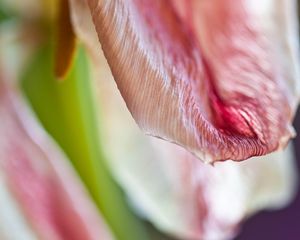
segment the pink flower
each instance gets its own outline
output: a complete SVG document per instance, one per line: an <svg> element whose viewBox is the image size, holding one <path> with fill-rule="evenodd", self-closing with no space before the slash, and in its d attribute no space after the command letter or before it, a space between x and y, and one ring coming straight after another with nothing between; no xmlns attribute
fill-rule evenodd
<svg viewBox="0 0 300 240"><path fill-rule="evenodd" d="M128 1L114 0L88 0L91 12L102 47L119 89L132 115L142 130L148 134L159 137L183 146L205 162L211 162L230 159L239 161L254 156L263 155L284 147L294 134L291 124L298 101L299 86L298 81L298 41L296 8L296 1L292 0L271 1L267 0L220 0L200 1L170 0L166 1L156 0L132 0Z"/></svg>
<svg viewBox="0 0 300 240"><path fill-rule="evenodd" d="M140 215L151 222L159 229L182 239L231 239L239 232L244 220L263 209L276 209L284 207L293 199L297 178L296 168L291 145L286 150L236 163L232 161L218 162L213 165L205 164L180 147L162 140L145 136L141 133L127 110L126 106L117 90L110 72L103 56L98 56L96 77L97 81L98 104L102 118L101 123L102 142L105 142L104 152L108 158L108 163L118 182L126 192Z"/></svg>
<svg viewBox="0 0 300 240"><path fill-rule="evenodd" d="M148 1L88 0L103 51L121 94L138 125L148 134L171 141L183 146L206 162L229 159L242 160L255 155L262 155L284 147L293 133L291 123L298 101L298 45L295 1L217 1ZM183 239L230 239L237 233L240 222L261 209L282 207L291 200L295 187L295 172L291 148L242 163L216 163L214 167L204 164L178 146L159 140L146 138L138 132L111 82L112 78L98 47L91 21L91 16L83 1L72 0L73 22L78 35L92 52L98 72L99 104L103 118L101 124L106 145L105 149L112 171L137 208L139 213L160 229Z"/></svg>

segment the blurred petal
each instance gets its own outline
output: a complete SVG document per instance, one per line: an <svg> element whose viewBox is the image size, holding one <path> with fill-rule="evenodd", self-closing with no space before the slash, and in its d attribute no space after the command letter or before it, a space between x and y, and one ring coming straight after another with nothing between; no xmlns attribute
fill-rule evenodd
<svg viewBox="0 0 300 240"><path fill-rule="evenodd" d="M164 141L149 138L142 135L137 128L126 108L112 81L112 77L104 60L96 66L99 72L97 77L103 79L98 85L98 100L103 118L101 120L101 130L107 156L108 161L116 177L140 212L160 229L166 232L184 239L230 239L237 233L240 222L250 215L262 209L280 208L286 205L294 195L296 179L295 166L291 148L287 148L284 152L277 152L264 157L253 158L249 161L238 163L233 162L217 163L213 167L198 161L182 148Z"/></svg>
<svg viewBox="0 0 300 240"><path fill-rule="evenodd" d="M120 91L130 111L140 127L148 134L171 141L183 146L206 162L229 159L240 160L274 151L286 145L293 132L291 125L298 99L298 50L296 0L225 0L196 1L172 0L167 1L153 0L132 0L128 1L114 0L88 0L102 47Z"/></svg>
<svg viewBox="0 0 300 240"><path fill-rule="evenodd" d="M293 156L290 151L275 153L240 164L229 162L218 164L214 167L196 161L194 157L179 148L160 141L152 143L154 150L163 157L155 157L159 160L158 165L149 164L150 160L139 164L147 165L147 175L145 169L126 173L136 176L135 185L127 184L131 196L135 197L139 194L146 196L146 201L134 201L149 219L165 230L175 233L183 238L200 239L232 239L237 232L240 223L247 217L262 209L270 209L286 206L294 195L295 189L295 166ZM164 183L158 181L155 185L152 180L160 176L156 173L159 167L165 176L167 176ZM172 160L172 165L168 164Z"/></svg>
<svg viewBox="0 0 300 240"><path fill-rule="evenodd" d="M94 96L89 71L89 62L86 54L83 48L79 47L75 54L74 63L67 76L62 82L58 82L54 75L53 69L52 46L48 43L38 51L31 61L22 78L22 86L27 98L42 124L45 128L63 149L69 158L78 174L88 190L99 210L102 214L114 235L118 240L127 239L147 239L147 234L142 223L136 217L132 212L124 198L124 194L116 183L112 177L105 160L99 140L98 129L96 118L96 112L94 108Z"/></svg>
<svg viewBox="0 0 300 240"><path fill-rule="evenodd" d="M76 34L85 45L92 57L95 59L99 58L99 52L101 52L101 46L100 46L97 34L95 30L95 27L92 21L90 10L87 4L86 0L69 0L70 4L71 15L71 19L73 24L74 30ZM101 59L96 60L101 62Z"/></svg>
<svg viewBox="0 0 300 240"><path fill-rule="evenodd" d="M30 224L37 238L53 240L58 239L111 239L106 227L97 214L98 212L85 191L81 185L72 169L67 163L65 158L54 144L42 130L38 124L32 117L26 108L17 96L16 92L3 81L3 72L1 72L0 93L0 166L1 178L4 179L1 190L8 197L16 199L11 204L19 205L15 210L10 205L11 212L17 220L16 224L19 222L19 226L25 230L24 235L28 239L36 239L30 235L32 231L23 225ZM6 239L19 239L14 231L18 225L10 226L5 234L12 232ZM28 223L22 219L20 211L23 213ZM6 205L1 205L2 208L6 208Z"/></svg>
<svg viewBox="0 0 300 240"><path fill-rule="evenodd" d="M0 171L0 204L1 208L0 215L0 239L11 240L15 240L22 239L26 240L37 239L36 233L32 229L28 222L24 216L16 200L8 188L4 178L1 169Z"/></svg>

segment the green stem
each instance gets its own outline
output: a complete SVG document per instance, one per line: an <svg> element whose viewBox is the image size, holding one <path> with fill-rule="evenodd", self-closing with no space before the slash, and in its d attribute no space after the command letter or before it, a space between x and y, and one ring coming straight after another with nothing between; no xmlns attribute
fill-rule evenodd
<svg viewBox="0 0 300 240"><path fill-rule="evenodd" d="M123 193L113 180L111 175L108 169L100 146L97 115L94 105L93 93L89 73L88 60L82 47L77 50L73 65L67 77L62 81L55 79L53 71L53 46L49 43L41 49L27 70L22 80L23 89L33 108L44 127L49 132L62 148L68 156L108 224L115 235L116 239L125 240L143 240L148 238L143 225L130 210Z"/></svg>

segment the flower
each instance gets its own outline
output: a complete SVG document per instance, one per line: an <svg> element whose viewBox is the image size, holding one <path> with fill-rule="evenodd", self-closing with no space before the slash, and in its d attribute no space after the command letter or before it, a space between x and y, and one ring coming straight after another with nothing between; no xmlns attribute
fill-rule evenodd
<svg viewBox="0 0 300 240"><path fill-rule="evenodd" d="M283 207L294 197L296 177L292 148L263 157L257 158L239 164L231 162L217 164L213 167L202 163L178 146L156 139L151 140L139 133L126 110L125 106L112 82L113 78L100 49L97 45L96 36L90 14L84 1L72 0L73 24L79 38L83 40L93 56L98 90L98 106L103 117L101 126L108 162L120 184L124 188L140 214L162 230L183 239L229 239L237 234L241 221L262 209ZM138 124L151 135L161 136L162 132L174 130L174 134L189 131L198 134L194 127L188 128L172 128L173 120L186 118L178 115L188 112L183 104L175 108L181 110L180 114L172 109L172 101L186 89L176 82L176 74L172 77L163 72L168 68L163 64L169 63L163 58L170 53L163 49L164 43L154 43L158 34L166 34L160 27L156 34L146 32L156 31L150 28L157 22L153 16L157 16L155 6L164 6L164 2L155 1L151 6L144 1L132 1L126 4L120 1L97 1L97 6L90 4L92 13L101 44L119 89L128 107ZM294 50L284 56L286 62L294 62L291 66L291 74L287 68L284 74L288 92L282 94L291 99L286 103L294 114L298 99L297 81L297 57L295 53L298 44L290 41L295 38L295 32L290 29L290 39L281 38L283 42L287 41ZM274 16L270 5L258 13L267 19ZM222 87L238 87L225 79ZM274 119L266 119L263 123L278 124ZM172 83L161 84L161 74L165 81L175 81ZM238 137L241 146L246 132ZM186 127L192 121L193 115L185 121ZM261 81L261 73L255 72L259 75L254 81ZM155 67L159 68L156 75L151 72ZM147 20L136 20L144 14ZM275 141L288 141L282 136ZM170 47L169 52L181 49ZM146 8L138 12L136 7L142 7ZM207 90L203 84L202 94ZM255 147L251 144L244 147L250 148ZM147 14L147 9L154 12ZM245 75L253 73L245 71ZM218 147L214 147L215 151L219 151ZM162 10L160 14L166 14ZM229 150L227 145L224 149Z"/></svg>
<svg viewBox="0 0 300 240"><path fill-rule="evenodd" d="M291 124L299 101L297 25L294 0L212 0L208 1L160 0L69 0L36 2L30 0L21 3L17 1L5 2L3 6L10 5L17 11L17 32L24 35L16 40L17 47L3 46L2 41L11 35L1 36L0 81L0 204L6 208L0 211L0 238L55 239L153 239L141 218L151 222L159 230L174 237L184 239L231 239L237 234L243 221L261 209L276 209L285 206L293 197L297 180L291 146L283 150L294 133ZM92 58L92 71L89 71L87 59L81 41ZM121 186L129 200L131 210L114 180ZM133 120L146 133L159 139L146 136L140 132ZM0 21L7 16L0 11ZM89 72L95 77L90 81ZM45 6L53 6L49 12ZM258 156L243 162L235 162ZM20 95L21 90L28 102ZM6 214L12 217L6 221Z"/></svg>
<svg viewBox="0 0 300 240"><path fill-rule="evenodd" d="M242 222L262 209L277 209L285 206L294 198L297 176L292 146L284 150L238 163L231 161L217 163L213 166L205 164L180 147L162 140L145 136L138 128L127 110L124 102L117 90L112 76L103 56L99 55L95 68L97 73L95 79L97 86L98 106L102 117L101 124L102 142L105 142L104 152L111 169L119 183L127 193L136 210L141 216L150 221L159 229L181 239L232 239L242 228Z"/></svg>
<svg viewBox="0 0 300 240"><path fill-rule="evenodd" d="M165 139L183 146L204 161L212 163L229 159L236 160L243 160L253 156L263 155L284 147L290 137L294 135L291 123L298 103L299 87L298 35L297 31L296 0L262 1L254 0L226 0L196 1L173 0L167 1L153 0L125 1L88 0L92 16L102 47L119 89L132 115L142 130L150 135Z"/></svg>

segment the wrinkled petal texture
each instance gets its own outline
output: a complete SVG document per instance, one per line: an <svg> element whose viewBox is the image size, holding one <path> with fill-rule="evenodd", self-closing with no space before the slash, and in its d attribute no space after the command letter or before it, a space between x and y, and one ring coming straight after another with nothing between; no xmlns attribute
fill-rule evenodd
<svg viewBox="0 0 300 240"><path fill-rule="evenodd" d="M85 190L81 185L75 173L67 163L65 158L54 144L35 121L12 89L2 82L0 82L0 170L1 183L0 186L1 207L1 211L7 211L7 221L4 221L6 227L0 230L0 237L4 239L20 239L20 234L22 239L47 239L55 240L72 239L76 240L89 239L111 239L110 235L104 223L98 214L96 209Z"/></svg>
<svg viewBox="0 0 300 240"><path fill-rule="evenodd" d="M282 152L273 153L266 156L254 158L249 161L237 163L231 161L216 163L214 167L199 161L192 155L179 146L160 140L144 136L139 130L128 112L124 103L115 86L105 61L104 59L96 65L99 72L96 78L103 80L97 83L98 94L97 95L102 117L101 124L102 139L105 144L104 152L107 156L108 162L116 178L137 208L137 212L150 221L161 230L183 239L231 239L238 233L241 221L260 210L282 207L289 203L295 193L296 173L296 168L291 148L287 148Z"/></svg>
<svg viewBox="0 0 300 240"><path fill-rule="evenodd" d="M190 0L127 0L88 0L90 8L103 50L123 98L137 123L148 134L171 141L183 146L204 161L211 162L230 159L243 160L252 156L263 155L283 147L294 133L291 124L298 101L298 60L296 0L206 0L202 1Z"/></svg>

